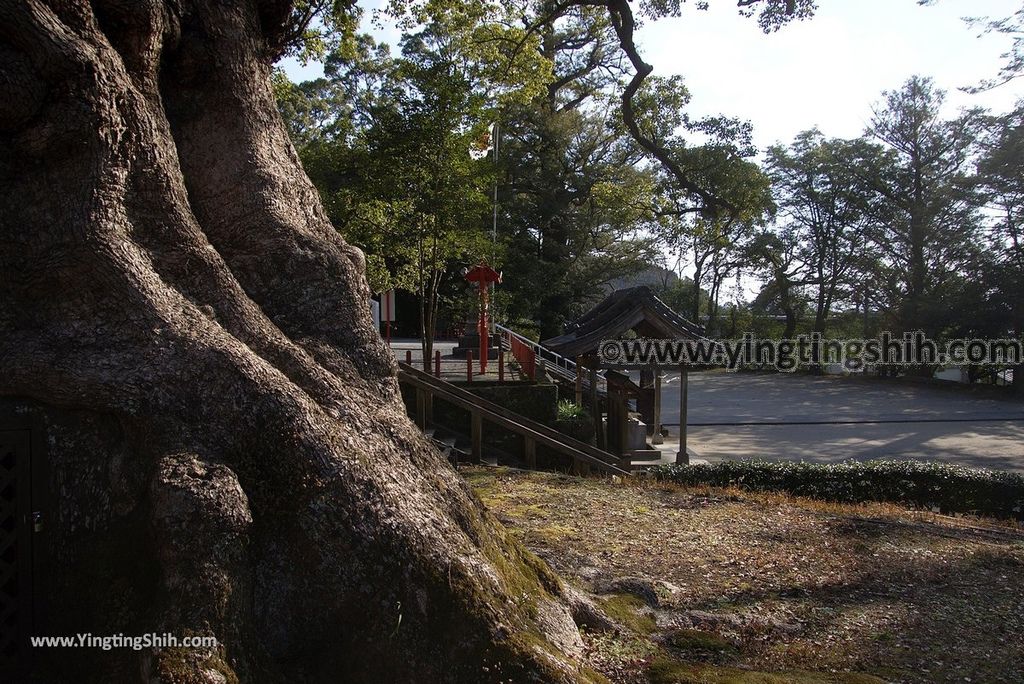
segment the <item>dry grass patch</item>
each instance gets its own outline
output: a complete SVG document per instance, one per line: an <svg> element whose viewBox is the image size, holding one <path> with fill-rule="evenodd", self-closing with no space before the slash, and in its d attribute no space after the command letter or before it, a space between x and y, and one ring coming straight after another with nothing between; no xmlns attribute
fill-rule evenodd
<svg viewBox="0 0 1024 684"><path fill-rule="evenodd" d="M653 664L675 662L678 681L774 681L750 676L795 677L778 681L856 681L836 676L871 675L893 682L1024 682L1024 533L1019 525L909 511L886 503L853 506L798 499L776 494L755 494L639 481L620 484L556 474L493 469L467 469L463 472L482 498L529 548L549 562L563 577L609 601L627 602L632 615L649 620L643 627L619 619L630 634L586 636L593 666L616 682L676 681L656 678ZM714 642L732 647L710 648Z"/></svg>

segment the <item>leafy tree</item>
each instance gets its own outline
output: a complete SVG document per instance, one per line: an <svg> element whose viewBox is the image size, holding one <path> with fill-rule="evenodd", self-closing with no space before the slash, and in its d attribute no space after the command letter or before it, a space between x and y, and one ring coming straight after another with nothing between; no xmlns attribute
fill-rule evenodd
<svg viewBox="0 0 1024 684"><path fill-rule="evenodd" d="M471 128L481 116L482 99L475 97L471 84L456 66L418 40L406 42L391 93L374 111L373 123L366 132L369 177L378 183L374 197L398 209L386 215L398 221L385 226L362 223L359 228L368 229L367 241L377 232L390 236L387 256L400 267L395 277L396 285L418 292L420 305L420 330L424 358L432 358L439 292L446 274L452 265L480 260L489 251L483 226L489 203L487 192L491 174L483 172L482 164L470 159L469 150L476 136Z"/></svg>
<svg viewBox="0 0 1024 684"><path fill-rule="evenodd" d="M507 278L503 289L510 294L508 313L513 319L537 320L542 338L561 333L564 321L573 316L604 282L644 269L654 257L653 241L642 236L643 223L649 219L653 184L649 171L637 167L644 156L626 135L608 94L620 85L622 69L615 36L601 8L565 6L555 20L540 27L538 50L552 64L553 76L544 93L525 104L503 113L501 166L507 180L502 186L500 230L508 246ZM552 12L556 2L541 2L534 9L541 14Z"/></svg>
<svg viewBox="0 0 1024 684"><path fill-rule="evenodd" d="M649 218L654 188L652 175L636 166L641 155L603 115L574 110L553 113L536 110L534 114L505 125L504 168L509 175L508 196L502 203L501 231L507 241L509 279L504 287L516 296L511 313L518 318L537 319L543 338L560 333L563 322L606 281L644 269L654 258L653 240L639 232Z"/></svg>
<svg viewBox="0 0 1024 684"><path fill-rule="evenodd" d="M485 239L485 215L490 204L486 192L493 178L493 163L472 160L469 153L495 109L536 97L550 74L544 60L527 51L510 60L502 52L521 34L470 8L454 13L441 13L403 38L401 56L394 57L366 36L357 37L349 50L332 52L326 61L325 78L303 84L278 86L279 107L289 123L305 164L326 201L333 221L345 237L366 251L371 284L378 290L397 286L419 294L421 337L425 357L431 356L441 288L454 267L500 255Z"/></svg>
<svg viewBox="0 0 1024 684"><path fill-rule="evenodd" d="M857 181L854 168L857 163L856 146L841 140L828 140L816 129L799 134L789 147L776 146L769 150L767 161L778 211L776 221L785 226L779 242L796 247L791 250L781 249L777 253L793 252L792 257L800 266L796 271L784 268L775 279L780 290L787 281L813 288L814 312L813 332L824 334L835 303L849 298L861 274L856 266L863 263L866 248L864 235L867 221L867 197Z"/></svg>
<svg viewBox="0 0 1024 684"><path fill-rule="evenodd" d="M929 79L913 77L899 90L885 93L883 103L877 108L867 134L878 144L862 143L856 168L872 196L870 201L871 221L868 236L881 253L879 281L888 285L886 296L904 330L922 330L936 335L951 317L946 299L956 292L967 264L973 259L979 229L978 200L975 192L971 154L978 134L979 112L969 111L947 121L938 114L945 95Z"/></svg>
<svg viewBox="0 0 1024 684"><path fill-rule="evenodd" d="M992 323L988 326L987 335L1000 336L1010 333L1020 338L1024 337L1024 305L1019 294L1024 290L1024 102L1009 113L989 120L986 134L982 140L982 153L979 165L979 179L990 217L987 239L990 249L983 280L985 291L978 301L985 301L985 308ZM1024 365L1014 368L1014 385L1020 392L1024 387Z"/></svg>
<svg viewBox="0 0 1024 684"><path fill-rule="evenodd" d="M773 209L768 178L757 164L744 158L751 151L738 149L734 144L724 141L689 149L681 138L666 146L686 166L689 177L700 178L716 189L717 196L730 206L721 210L710 208L694 198L692 194L678 185L675 175L661 171L660 202L656 210L660 218L659 234L663 242L680 264L688 259L693 268L692 286L695 291L690 300L694 308L688 313L695 322L702 319L699 293L706 289L708 293L707 326L710 331L715 328L720 293L723 283L747 264L749 243L757 233L757 227Z"/></svg>
<svg viewBox="0 0 1024 684"><path fill-rule="evenodd" d="M754 273L762 275L765 283L752 305L754 309L763 310L777 309L785 316L785 326L781 334L783 339L793 339L806 302L801 287L805 282L806 265L797 258L802 245L795 228L790 225L773 230L764 230L755 237L746 248L746 258Z"/></svg>
<svg viewBox="0 0 1024 684"><path fill-rule="evenodd" d="M1015 110L1001 117L996 117L989 122L987 134L983 140L983 151L978 170L982 192L989 208L995 212L995 220L991 223L990 236L998 261L1006 263L1018 273L1024 275L1024 103L1020 103Z"/></svg>

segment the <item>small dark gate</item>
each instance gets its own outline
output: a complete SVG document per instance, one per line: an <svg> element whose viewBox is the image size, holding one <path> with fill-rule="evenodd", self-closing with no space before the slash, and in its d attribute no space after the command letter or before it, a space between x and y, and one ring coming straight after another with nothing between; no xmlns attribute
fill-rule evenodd
<svg viewBox="0 0 1024 684"><path fill-rule="evenodd" d="M32 554L31 431L27 429L6 429L0 424L0 672L23 672L28 665L28 639L32 629Z"/></svg>

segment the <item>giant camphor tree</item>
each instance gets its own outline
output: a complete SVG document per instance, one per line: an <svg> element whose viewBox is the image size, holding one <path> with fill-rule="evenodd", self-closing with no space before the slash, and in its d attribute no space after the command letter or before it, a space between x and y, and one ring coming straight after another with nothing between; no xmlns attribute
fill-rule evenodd
<svg viewBox="0 0 1024 684"><path fill-rule="evenodd" d="M0 392L5 410L31 414L47 435L49 474L44 484L54 498L44 533L50 572L38 592L50 606L44 634L141 634L149 631L216 635L218 648L38 652L38 676L45 681L585 681L576 657L582 647L565 588L545 566L514 543L403 414L392 358L369 319L363 257L332 228L286 134L271 93L270 65L309 16L284 0L94 0L0 0L0 79L6 91L0 109ZM787 2L771 2L770 10L785 11Z"/></svg>
<svg viewBox="0 0 1024 684"><path fill-rule="evenodd" d="M45 679L126 681L148 675L167 681L217 681L213 672L250 681L580 680L571 658L581 645L556 577L506 537L455 473L406 419L398 397L393 360L370 321L361 253L345 244L327 220L314 189L302 171L275 108L268 74L291 8L276 2L32 2L0 3L0 73L8 91L0 118L3 152L0 392L35 407L51 436L50 463L61 499L48 525L54 568L49 633L139 634L150 632L214 634L223 648L210 650L114 651L45 659Z"/></svg>

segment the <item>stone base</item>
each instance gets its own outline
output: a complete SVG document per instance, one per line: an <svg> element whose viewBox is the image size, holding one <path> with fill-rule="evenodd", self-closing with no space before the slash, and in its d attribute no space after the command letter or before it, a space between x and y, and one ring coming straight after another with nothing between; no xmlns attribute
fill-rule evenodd
<svg viewBox="0 0 1024 684"><path fill-rule="evenodd" d="M459 338L458 346L452 349L452 357L462 359L466 358L468 352L472 352L474 359L479 358L480 338L479 333L474 332L466 334ZM500 336L496 334L491 335L490 344L488 351L488 360L497 360L500 347Z"/></svg>

